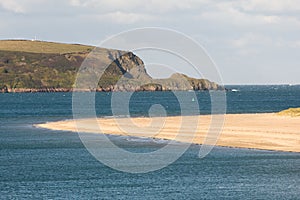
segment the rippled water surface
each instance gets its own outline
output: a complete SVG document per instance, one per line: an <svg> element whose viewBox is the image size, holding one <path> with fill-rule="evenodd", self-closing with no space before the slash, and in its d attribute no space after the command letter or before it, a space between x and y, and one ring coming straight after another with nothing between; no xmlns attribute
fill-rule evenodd
<svg viewBox="0 0 300 200"><path fill-rule="evenodd" d="M72 93L37 93L33 94L0 94L0 199L44 198L49 199L68 199L72 198L89 199L217 199L225 198L244 199L298 199L300 195L300 154L294 153L217 147L204 159L198 159L199 145L194 145L176 162L161 170L144 174L129 174L116 171L102 164L89 154L82 144L77 133L54 131L34 128L32 124L69 119L72 119ZM238 113L276 112L291 107L300 107L300 86L289 86L226 86L230 89L235 89L235 92L227 92L227 113ZM177 98L170 92L142 92L133 94L130 103L130 111L132 116L147 116L149 108L154 104L160 104L164 106L168 115L180 115L180 108ZM137 152L153 151L162 147L167 141L116 136L109 136L115 143L124 148ZM108 116L112 115L110 107L110 93L97 93L96 98L96 108L98 116ZM201 114L208 114L210 109L210 98L208 92L197 92Z"/></svg>

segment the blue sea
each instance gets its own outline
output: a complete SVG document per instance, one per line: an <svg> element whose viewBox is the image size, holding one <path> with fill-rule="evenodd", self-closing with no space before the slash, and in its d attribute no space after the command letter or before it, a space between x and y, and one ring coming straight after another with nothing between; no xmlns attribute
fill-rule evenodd
<svg viewBox="0 0 300 200"><path fill-rule="evenodd" d="M95 159L84 147L77 133L57 131L35 128L33 124L72 119L72 93L31 93L11 94L0 94L0 199L300 199L300 153L295 153L220 147L215 147L209 155L202 159L198 157L200 145L193 145L174 163L160 170L142 174L132 174L117 171L106 166ZM292 107L300 107L300 86L280 85L270 86L226 86L226 88L235 90L226 92L227 100L227 113L254 113L275 112ZM176 98L172 92L137 92L132 95L129 106L130 114L134 116L147 116L149 108L154 104L160 104L164 106L168 115L180 115L180 107ZM157 142L150 139L130 139L119 136L114 136L110 139L122 147L137 152L159 149L166 141ZM96 93L96 110L99 117L111 116L111 93ZM196 92L201 114L210 114L210 97L207 91Z"/></svg>

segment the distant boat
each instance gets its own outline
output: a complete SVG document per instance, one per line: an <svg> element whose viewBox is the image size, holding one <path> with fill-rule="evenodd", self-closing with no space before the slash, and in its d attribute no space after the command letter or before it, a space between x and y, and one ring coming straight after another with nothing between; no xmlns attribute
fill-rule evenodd
<svg viewBox="0 0 300 200"><path fill-rule="evenodd" d="M231 89L232 92L239 92L239 90L237 89Z"/></svg>

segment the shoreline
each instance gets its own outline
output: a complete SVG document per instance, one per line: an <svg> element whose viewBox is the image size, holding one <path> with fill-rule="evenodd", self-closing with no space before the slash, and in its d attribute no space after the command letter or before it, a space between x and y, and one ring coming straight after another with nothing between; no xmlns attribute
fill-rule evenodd
<svg viewBox="0 0 300 200"><path fill-rule="evenodd" d="M34 127L43 128L53 130L77 132L78 127L82 133L103 133L111 135L118 135L173 140L180 142L186 142L196 144L203 144L205 137L213 139L215 138L210 136L215 133L207 131L219 127L210 126L211 119L212 115L202 115L198 116L169 116L165 118L161 117L148 118L144 117L128 118L97 118L97 123L93 123L95 119L84 119L76 120L77 126L75 125L74 120L67 120L34 125ZM224 115L224 124L216 145L224 147L255 149L291 152L300 152L300 130L299 132L300 117L281 116L276 113L259 113L255 114L228 114ZM189 127L197 127L195 135L191 134ZM182 124L183 128L177 136L177 134L182 127L178 126L183 120L188 123ZM194 124L195 120L198 124ZM101 128L100 132L98 124Z"/></svg>
<svg viewBox="0 0 300 200"><path fill-rule="evenodd" d="M135 88L131 90L126 90L110 88L104 88L88 89L84 89L64 88L18 88L14 89L6 88L0 88L0 93L64 93L83 92L99 92L103 93L112 92L159 92L178 91L187 92L190 90L170 89L166 89L152 88L148 89L140 88ZM193 89L192 91L198 92L199 91L209 91L209 89ZM210 89L213 91L228 91L226 88L224 89Z"/></svg>

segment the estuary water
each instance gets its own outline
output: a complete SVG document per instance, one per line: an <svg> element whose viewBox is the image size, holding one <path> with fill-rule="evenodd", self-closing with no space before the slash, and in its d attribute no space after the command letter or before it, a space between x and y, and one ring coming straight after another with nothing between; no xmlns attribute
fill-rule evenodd
<svg viewBox="0 0 300 200"><path fill-rule="evenodd" d="M97 161L84 147L77 133L47 130L35 128L33 124L72 119L72 93L25 93L21 94L0 94L0 199L300 199L300 153L295 153L219 147L215 147L209 155L201 160L198 156L200 145L193 145L175 162L167 167L157 171L143 174L132 174L120 172L110 168ZM226 92L227 98L227 113L254 113L275 112L292 107L300 107L300 86L276 85L272 86L226 86L226 88L234 90ZM160 104L165 108L168 115L181 115L178 101L172 92L137 92L132 95L129 105L130 115L135 116L148 116L148 111L152 104ZM143 152L158 149L167 141L158 141L120 136L110 136L111 140L123 148L130 149L135 152ZM111 93L96 93L96 109L98 117L108 117L112 115L111 106ZM210 114L210 97L207 91L196 92L201 114Z"/></svg>

